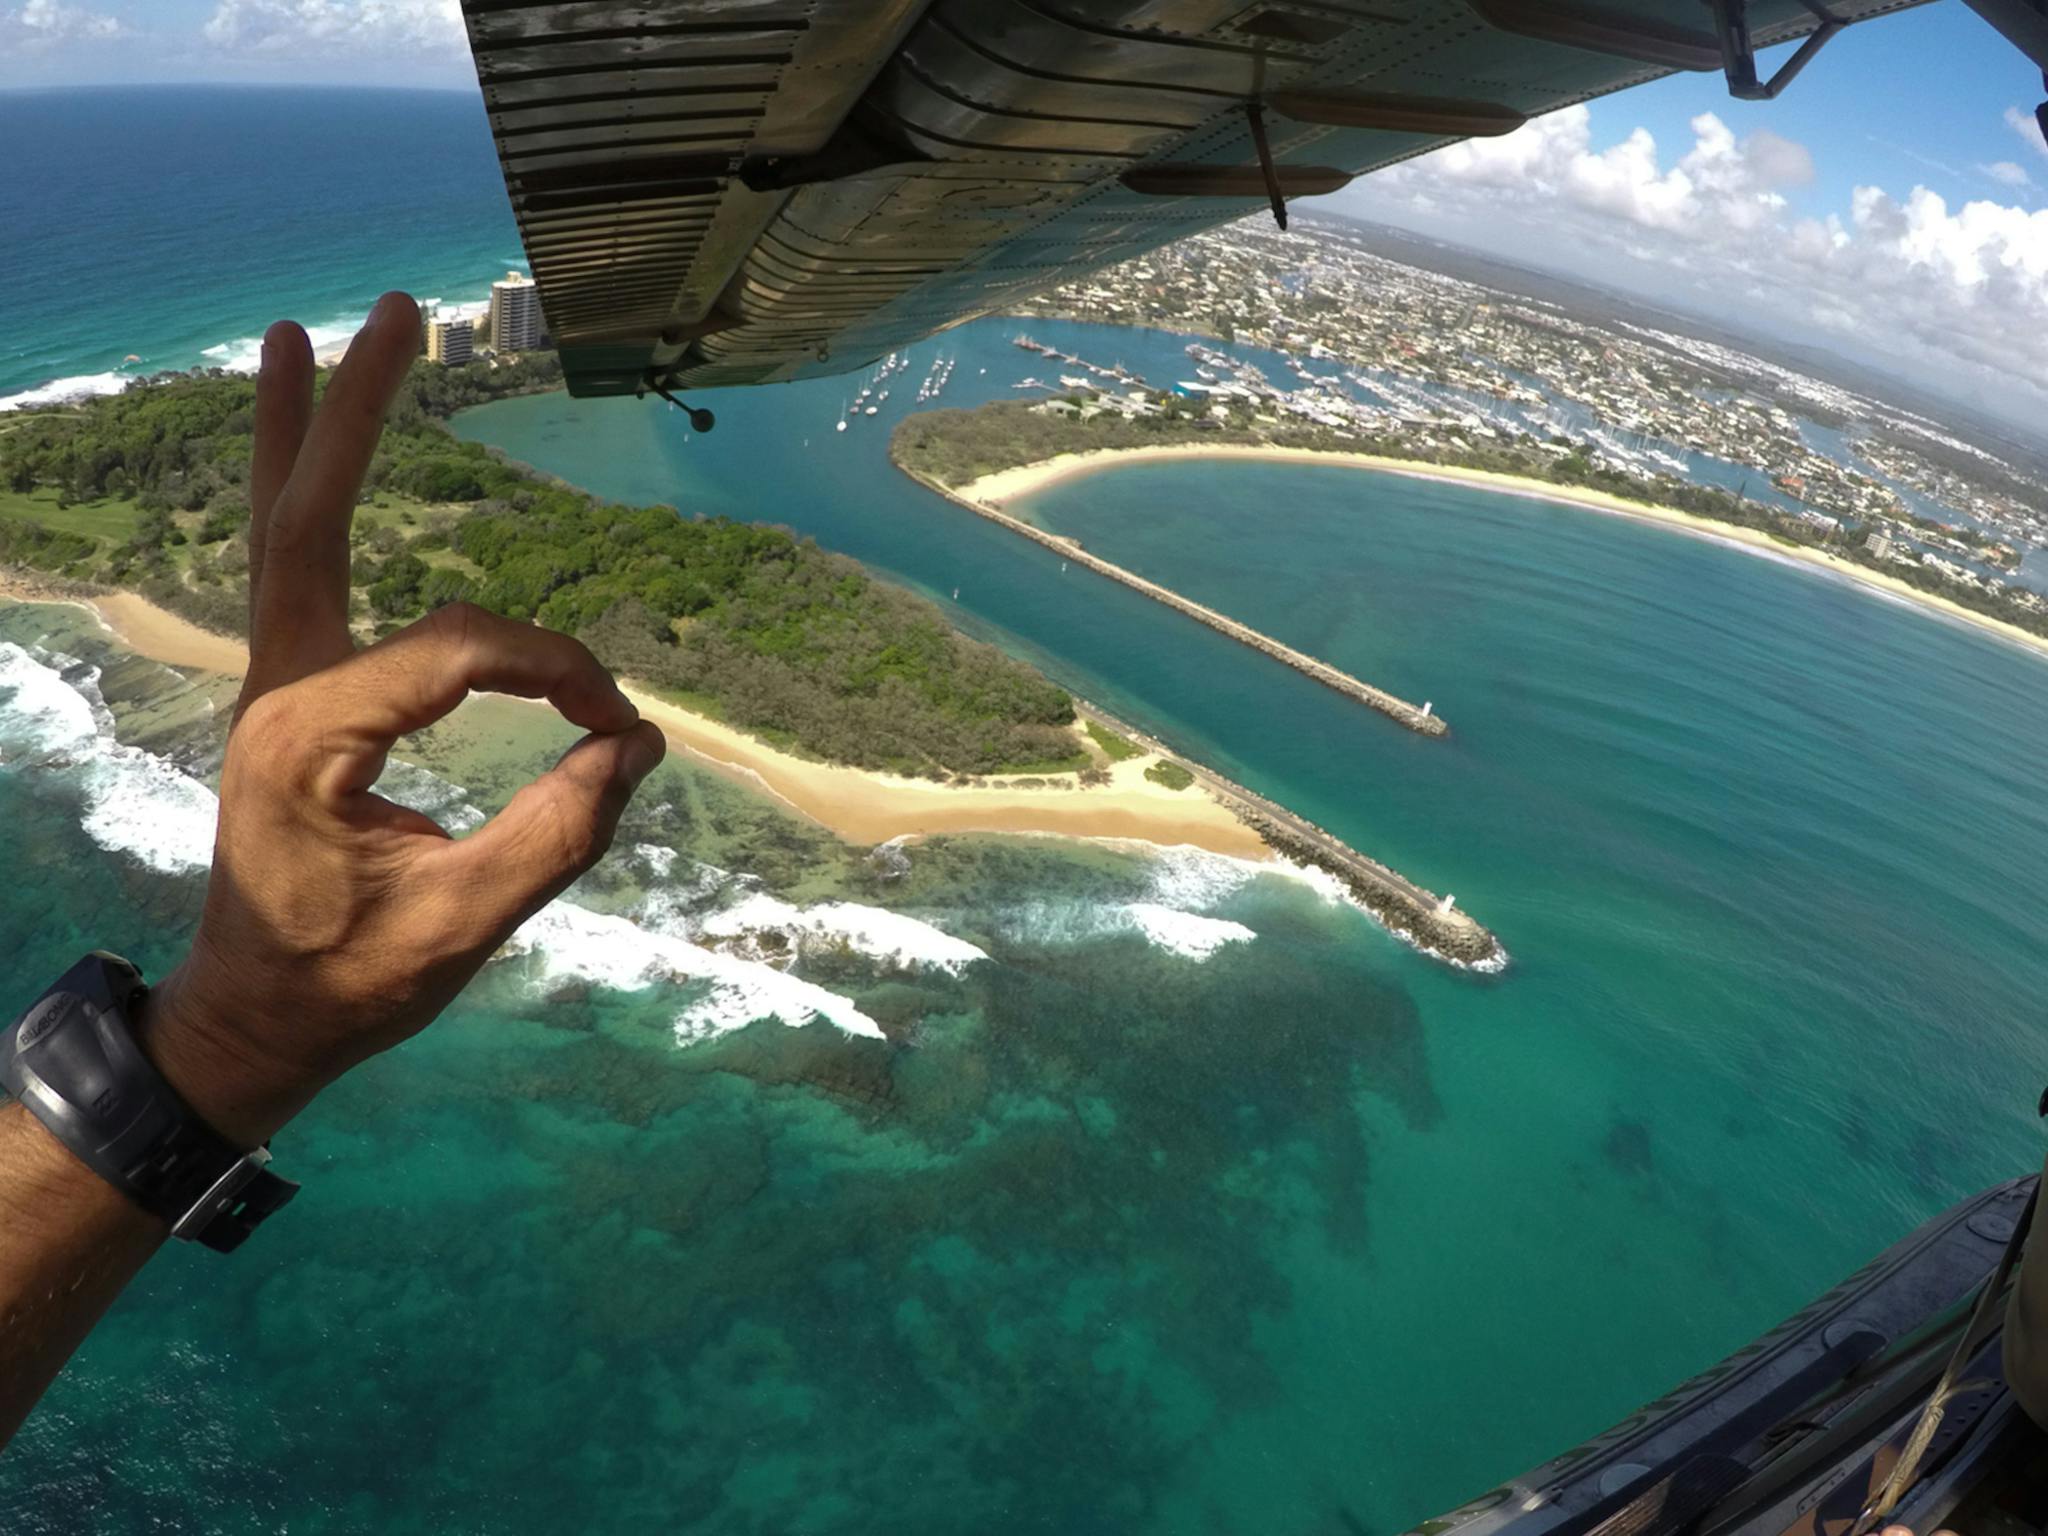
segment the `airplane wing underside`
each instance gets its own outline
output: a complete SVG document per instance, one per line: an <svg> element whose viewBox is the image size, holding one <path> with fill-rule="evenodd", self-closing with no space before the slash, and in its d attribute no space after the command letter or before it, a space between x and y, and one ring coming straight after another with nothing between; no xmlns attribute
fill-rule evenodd
<svg viewBox="0 0 2048 1536"><path fill-rule="evenodd" d="M1464 137L1507 132L1530 117L1680 70L1723 70L1743 85L1750 48L1829 34L1838 25L1905 8L1904 0L1414 0L461 0L491 125L547 322L575 395L759 383L847 371L918 338L1281 199L1332 191L1351 178Z"/></svg>

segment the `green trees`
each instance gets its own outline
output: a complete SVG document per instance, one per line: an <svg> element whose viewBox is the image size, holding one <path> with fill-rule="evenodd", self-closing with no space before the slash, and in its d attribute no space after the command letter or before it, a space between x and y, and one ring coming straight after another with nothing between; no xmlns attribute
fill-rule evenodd
<svg viewBox="0 0 2048 1536"><path fill-rule="evenodd" d="M952 631L933 604L875 581L856 563L778 529L724 519L686 519L665 508L622 508L552 488L525 496L526 507L479 508L454 526L449 544L484 573L477 600L493 609L580 635L611 666L660 686L713 700L726 720L834 760L917 773L980 771L1074 756L1071 700L1030 668Z"/></svg>
<svg viewBox="0 0 2048 1536"><path fill-rule="evenodd" d="M445 569L430 569L418 583L415 605L419 611L426 612L459 601L476 602L479 594L475 583L460 571Z"/></svg>
<svg viewBox="0 0 2048 1536"><path fill-rule="evenodd" d="M389 628L451 601L467 601L583 637L610 665L786 745L837 761L935 776L1083 759L1070 732L1071 700L1031 668L953 631L938 608L783 530L724 519L689 519L673 508L608 505L451 437L436 417L498 394L546 386L559 378L552 357L520 359L504 368L416 366L388 416L385 436L365 482L365 502L410 497L431 507L405 507L356 541L350 577L375 628ZM0 516L0 559L130 586L213 627L239 628L246 605L248 474L253 386L245 376L171 376L83 406L14 415L0 441L0 481L24 495L53 488L77 501L131 494L140 513L132 531L99 538Z"/></svg>
<svg viewBox="0 0 2048 1536"><path fill-rule="evenodd" d="M250 511L246 493L239 487L229 487L217 494L206 507L204 518L192 540L201 545L217 544L230 538L248 524Z"/></svg>
<svg viewBox="0 0 2048 1536"><path fill-rule="evenodd" d="M1030 402L1004 400L973 409L944 408L912 415L897 425L891 440L891 455L902 467L956 487L986 474L1070 452L1139 447L1173 442L1254 443L1261 439L1244 428L1219 425L1192 404L1169 396L1157 415L1129 418L1107 411L1083 423L1070 415L1036 410Z"/></svg>
<svg viewBox="0 0 2048 1536"><path fill-rule="evenodd" d="M58 572L90 557L97 547L97 541L75 533L54 531L34 522L0 520L0 561L29 566L43 571Z"/></svg>
<svg viewBox="0 0 2048 1536"><path fill-rule="evenodd" d="M422 559L409 551L400 551L382 564L376 580L369 585L366 593L371 610L380 616L390 618L408 617L424 610L421 600L422 584L428 574L428 568Z"/></svg>

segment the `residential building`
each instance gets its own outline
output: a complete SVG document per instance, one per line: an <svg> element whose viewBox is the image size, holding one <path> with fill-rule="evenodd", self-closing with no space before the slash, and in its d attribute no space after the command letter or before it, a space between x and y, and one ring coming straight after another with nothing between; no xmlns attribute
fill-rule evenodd
<svg viewBox="0 0 2048 1536"><path fill-rule="evenodd" d="M465 364L473 360L474 354L473 322L468 318L451 319L430 318L426 324L426 355L428 360L450 366Z"/></svg>
<svg viewBox="0 0 2048 1536"><path fill-rule="evenodd" d="M498 352L530 351L540 346L543 328L537 288L531 279L516 271L509 271L505 279L491 284L488 341Z"/></svg>

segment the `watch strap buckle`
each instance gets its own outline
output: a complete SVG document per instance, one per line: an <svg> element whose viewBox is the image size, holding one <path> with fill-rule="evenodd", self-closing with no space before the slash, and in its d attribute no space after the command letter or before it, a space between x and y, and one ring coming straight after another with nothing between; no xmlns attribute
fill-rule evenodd
<svg viewBox="0 0 2048 1536"><path fill-rule="evenodd" d="M267 1171L271 1155L267 1147L257 1147L232 1164L171 1226L171 1237L199 1242L218 1252L234 1251L266 1218L294 1198L301 1186Z"/></svg>

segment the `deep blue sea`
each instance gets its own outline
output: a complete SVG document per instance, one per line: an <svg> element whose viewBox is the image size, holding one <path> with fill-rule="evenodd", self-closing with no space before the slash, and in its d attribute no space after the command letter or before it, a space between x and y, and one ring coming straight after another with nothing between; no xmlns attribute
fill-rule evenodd
<svg viewBox="0 0 2048 1536"><path fill-rule="evenodd" d="M167 88L0 92L0 402L33 389L118 388L123 376L202 366L252 367L263 329L281 315L301 320L321 350L347 339L380 292L403 285L419 297L469 303L488 297L488 284L524 260L478 97L450 92L370 92L308 87Z"/></svg>
<svg viewBox="0 0 2048 1536"><path fill-rule="evenodd" d="M1666 531L1520 498L1335 468L1155 464L1065 483L1025 508L1049 527L1445 714L1454 735L1430 742L908 484L886 464L885 434L939 354L956 360L945 406L1007 392L1039 365L990 320L916 347L881 414L833 430L855 380L712 395L718 430L696 437L663 405L536 396L467 413L458 430L606 495L783 522L917 587L1077 690L1460 901L1512 951L1504 976L1464 975L1414 953L1312 884L1201 855L974 837L913 848L905 874L681 766L649 786L610 863L423 1037L341 1085L277 1143L305 1195L236 1258L167 1253L84 1350L0 1468L0 1526L31 1532L695 1532L1396 1533L1594 1432L1757 1334L1953 1199L2038 1163L2048 984L2048 664L1809 572ZM0 951L21 992L95 942L168 964L197 910L214 725L184 679L119 657L57 609L0 611ZM349 176L391 236L330 292L338 316L392 285L456 292L463 263L392 165L472 199L478 286L514 252L478 113L455 98L330 96L316 136L275 105L265 147L301 172L266 182L276 223L241 235L288 258ZM410 793L461 825L551 744L483 731L422 746ZM316 302L174 241L158 252L220 342ZM1180 337L1031 322L1034 335L1162 379L1180 376ZM0 342L23 382L93 371L73 343L0 311ZM0 115L126 113L119 98L0 98ZM80 153L41 215L129 173ZM167 197L134 176L123 216L168 227ZM28 268L30 294L95 291L91 274ZM108 329L143 336L151 306L110 296ZM380 176L330 142L404 144ZM222 204L236 178L199 172L178 202ZM195 97L190 117L225 124L255 97ZM766 928L787 934L795 965L730 940ZM29 197L0 159L0 211Z"/></svg>

